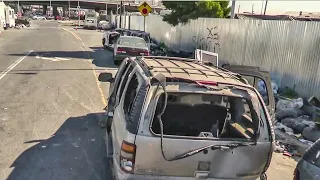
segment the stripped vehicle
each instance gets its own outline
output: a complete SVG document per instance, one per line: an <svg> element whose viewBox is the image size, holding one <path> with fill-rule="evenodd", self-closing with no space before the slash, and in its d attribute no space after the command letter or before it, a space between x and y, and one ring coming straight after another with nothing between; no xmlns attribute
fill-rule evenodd
<svg viewBox="0 0 320 180"><path fill-rule="evenodd" d="M105 31L102 38L102 43L105 48L113 49L116 41L120 36L131 36L143 38L147 44L149 51L151 46L151 41L150 34L146 32L137 30L131 30L125 29L117 28L109 31Z"/></svg>
<svg viewBox="0 0 320 180"><path fill-rule="evenodd" d="M102 40L102 44L104 47L104 48L108 49L112 49L113 51L114 47L114 46L118 39L121 35L119 32L113 31L106 31L103 35Z"/></svg>
<svg viewBox="0 0 320 180"><path fill-rule="evenodd" d="M108 117L104 123L106 127L106 142L107 156L112 162L115 176L117 180L139 180L143 179L150 180L182 180L205 179L211 180L226 179L238 179L243 180L266 179L266 172L269 166L272 156L274 144L274 133L270 117L266 106L259 92L253 87L240 75L214 65L205 65L195 59L188 59L172 57L146 56L124 58L114 78L111 73L103 73L99 74L99 81L110 82L109 99L106 109Z"/></svg>
<svg viewBox="0 0 320 180"><path fill-rule="evenodd" d="M114 52L113 57L114 63L115 65L119 65L126 57L133 56L148 56L149 54L149 48L148 50L147 44L143 38L131 36L120 36L114 46Z"/></svg>

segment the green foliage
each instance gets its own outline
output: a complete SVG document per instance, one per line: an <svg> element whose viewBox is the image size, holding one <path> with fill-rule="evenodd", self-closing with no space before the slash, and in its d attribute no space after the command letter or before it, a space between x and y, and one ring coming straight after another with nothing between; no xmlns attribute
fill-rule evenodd
<svg viewBox="0 0 320 180"><path fill-rule="evenodd" d="M161 42L159 45L159 47L166 49L168 48L164 42Z"/></svg>
<svg viewBox="0 0 320 180"><path fill-rule="evenodd" d="M172 13L165 15L164 14L163 20L174 26L178 25L180 23L185 24L190 21L188 20L195 19L202 17L219 18L223 18L227 17L231 10L231 8L227 6L229 5L229 1L214 1L210 0L212 1L163 1L163 4L167 9L172 11Z"/></svg>
<svg viewBox="0 0 320 180"><path fill-rule="evenodd" d="M295 99L299 97L298 93L296 92L292 89L288 87L285 87L283 91L281 92L280 93L281 96L292 99Z"/></svg>

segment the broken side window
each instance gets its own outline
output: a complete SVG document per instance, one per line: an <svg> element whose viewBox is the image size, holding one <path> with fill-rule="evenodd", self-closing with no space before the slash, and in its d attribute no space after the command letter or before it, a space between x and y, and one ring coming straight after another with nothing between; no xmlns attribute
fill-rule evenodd
<svg viewBox="0 0 320 180"><path fill-rule="evenodd" d="M262 97L266 105L269 105L269 100L267 88L265 81L260 78L252 76L250 76L242 75L242 77L246 79L250 85L256 88Z"/></svg>
<svg viewBox="0 0 320 180"><path fill-rule="evenodd" d="M259 123L259 119L251 102L250 99L240 98L242 97L227 96L210 94L188 93L176 92L172 93L168 92L167 104L166 109L161 118L163 125L163 133L166 135L171 135L200 137L204 135L207 136L211 136L215 138L243 138L248 139L255 138ZM152 123L151 130L156 134L160 134L160 125L156 116L160 113L164 105L164 93L159 98Z"/></svg>
<svg viewBox="0 0 320 180"><path fill-rule="evenodd" d="M127 120L129 120L129 116L131 112L132 106L135 100L138 90L139 85L138 78L136 74L133 74L133 75L129 83L128 84L127 88L125 93L124 100L123 108L126 119Z"/></svg>

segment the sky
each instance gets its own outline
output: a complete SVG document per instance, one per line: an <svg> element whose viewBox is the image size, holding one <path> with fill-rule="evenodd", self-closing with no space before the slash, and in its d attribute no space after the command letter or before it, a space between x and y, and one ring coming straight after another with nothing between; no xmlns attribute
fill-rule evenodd
<svg viewBox="0 0 320 180"><path fill-rule="evenodd" d="M266 14L283 14L288 11L293 11L314 12L320 12L320 1L268 1L267 9ZM240 6L240 13L245 12L251 12L252 8L252 5L254 5L253 9L256 14L260 14L261 12L262 7L262 3L265 3L265 1L238 1L240 0L236 1L236 6L235 11L238 12L239 4Z"/></svg>

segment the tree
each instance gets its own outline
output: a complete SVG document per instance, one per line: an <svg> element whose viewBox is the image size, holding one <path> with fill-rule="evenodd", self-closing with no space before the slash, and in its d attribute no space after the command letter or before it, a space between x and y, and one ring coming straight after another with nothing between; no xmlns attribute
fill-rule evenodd
<svg viewBox="0 0 320 180"><path fill-rule="evenodd" d="M178 25L180 23L185 25L188 21L192 19L196 19L200 17L222 18L226 17L230 14L231 8L227 6L229 5L229 1L163 1L163 4L167 9L172 11L170 14L164 15L163 20L174 26Z"/></svg>

